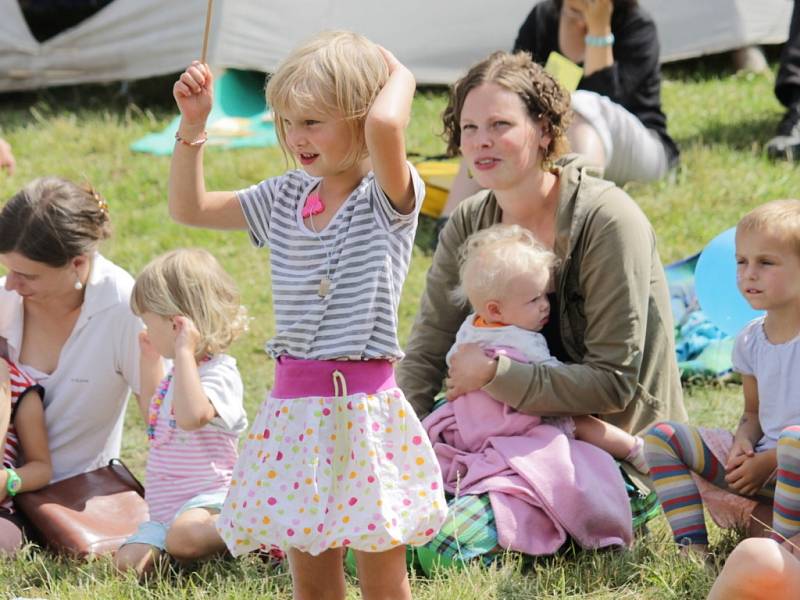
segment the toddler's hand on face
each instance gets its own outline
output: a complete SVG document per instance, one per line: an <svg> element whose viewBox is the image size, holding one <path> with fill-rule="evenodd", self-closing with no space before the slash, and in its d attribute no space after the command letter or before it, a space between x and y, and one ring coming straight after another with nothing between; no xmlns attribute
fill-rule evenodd
<svg viewBox="0 0 800 600"><path fill-rule="evenodd" d="M160 363L162 357L158 352L149 337L147 330L144 330L139 333L138 339L140 348L141 362L145 364L151 365L156 363Z"/></svg>
<svg viewBox="0 0 800 600"><path fill-rule="evenodd" d="M207 65L194 61L181 75L173 87L173 95L181 113L184 125L193 126L204 126L213 105L213 76Z"/></svg>
<svg viewBox="0 0 800 600"><path fill-rule="evenodd" d="M181 351L189 351L193 356L196 352L201 336L193 321L187 317L183 316L177 316L173 318L173 323L176 333L175 345L176 355Z"/></svg>

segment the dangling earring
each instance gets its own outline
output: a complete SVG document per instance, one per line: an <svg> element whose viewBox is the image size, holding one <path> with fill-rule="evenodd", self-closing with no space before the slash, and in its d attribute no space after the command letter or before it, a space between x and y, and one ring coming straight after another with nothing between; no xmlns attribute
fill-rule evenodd
<svg viewBox="0 0 800 600"><path fill-rule="evenodd" d="M76 279L76 280L73 286L76 291L78 291L82 290L84 286L80 280L81 279Z"/></svg>
<svg viewBox="0 0 800 600"><path fill-rule="evenodd" d="M543 159L541 163L541 169L546 172L551 172L553 168L553 162L549 159Z"/></svg>

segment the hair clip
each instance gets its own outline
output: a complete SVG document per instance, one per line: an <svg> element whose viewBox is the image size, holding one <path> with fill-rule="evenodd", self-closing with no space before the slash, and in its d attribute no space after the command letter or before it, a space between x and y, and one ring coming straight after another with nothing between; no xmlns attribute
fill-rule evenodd
<svg viewBox="0 0 800 600"><path fill-rule="evenodd" d="M99 210L103 212L107 217L109 214L109 206L106 200L100 196L98 192L93 188L91 188L90 191L94 199L97 203Z"/></svg>

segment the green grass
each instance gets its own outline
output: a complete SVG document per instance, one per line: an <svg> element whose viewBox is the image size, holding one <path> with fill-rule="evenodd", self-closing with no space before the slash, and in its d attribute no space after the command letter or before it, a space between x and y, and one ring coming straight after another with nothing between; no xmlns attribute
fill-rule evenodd
<svg viewBox="0 0 800 600"><path fill-rule="evenodd" d="M130 153L128 145L146 133L163 127L175 113L170 96L170 77L131 84L131 97L119 97L117 85L68 88L0 97L0 130L13 145L20 166L13 178L0 174L0 198L6 198L35 176L51 174L92 182L109 200L116 236L102 248L106 255L135 274L154 255L177 246L202 246L210 249L237 280L253 320L250 331L233 347L246 384L246 409L252 417L272 379L271 366L260 348L273 331L267 255L252 248L244 233L220 233L189 229L170 222L165 208L168 159ZM773 75L741 76L730 73L716 60L668 67L662 93L671 131L682 147L683 166L673 181L627 187L652 221L665 263L697 251L717 233L733 225L746 210L769 199L800 196L800 176L795 165L768 162L761 152L782 112L772 93ZM676 558L663 518L659 518L629 552L580 552L525 564L511 555L494 568L478 567L411 581L416 599L621 598L704 598L714 576L699 565ZM61 560L30 546L14 560L0 560L0 598L16 595L71 599L98 598L291 598L291 586L287 573L254 559L215 561L193 570L176 570L145 586L113 575L106 559L84 564ZM208 188L237 189L286 169L279 149L225 152L210 149L205 157ZM710 384L686 388L686 402L693 422L732 427L742 407L739 387ZM446 100L443 90L425 90L416 95L408 149L431 155L444 151L439 116ZM407 339L430 262L431 223L423 219L401 307L400 337ZM145 457L144 427L132 404L127 417L122 457L141 475ZM712 542L720 563L738 539L736 534L711 528ZM358 597L355 582L350 581L349 597Z"/></svg>

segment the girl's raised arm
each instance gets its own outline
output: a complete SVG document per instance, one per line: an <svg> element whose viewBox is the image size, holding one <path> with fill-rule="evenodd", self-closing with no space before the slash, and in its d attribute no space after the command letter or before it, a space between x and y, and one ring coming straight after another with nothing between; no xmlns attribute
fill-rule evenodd
<svg viewBox="0 0 800 600"><path fill-rule="evenodd" d="M217 229L247 229L247 224L234 192L208 192L205 188L203 165L203 143L206 138L206 122L213 103L213 77L207 65L194 61L174 84L173 95L182 115L171 164L169 182L169 212L173 219L182 224Z"/></svg>
<svg viewBox="0 0 800 600"><path fill-rule="evenodd" d="M380 48L388 67L389 78L371 106L365 122L365 138L376 179L397 211L404 214L412 212L414 208L414 194L411 176L406 162L405 131L410 119L412 101L416 85L412 73L387 50Z"/></svg>

